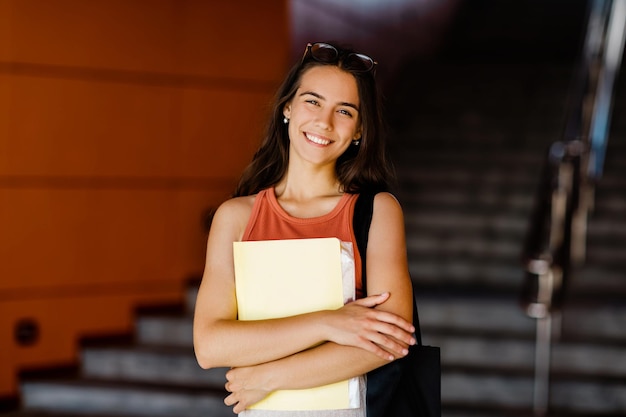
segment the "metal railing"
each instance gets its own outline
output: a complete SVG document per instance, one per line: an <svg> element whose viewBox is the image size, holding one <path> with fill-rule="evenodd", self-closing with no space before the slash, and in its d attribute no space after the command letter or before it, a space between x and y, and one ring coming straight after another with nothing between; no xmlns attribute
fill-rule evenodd
<svg viewBox="0 0 626 417"><path fill-rule="evenodd" d="M549 409L550 359L552 341L560 337L561 319L561 309L573 269L583 263L585 258L587 219L593 207L594 186L602 175L608 139L614 84L622 59L625 38L626 0L591 0L589 4L587 31L578 73L573 83L569 103L568 116L562 140L552 143L548 150L534 209L530 221L522 255L525 277L521 297L522 306L526 314L537 320L536 331L535 370L533 408L534 416L546 416Z"/></svg>

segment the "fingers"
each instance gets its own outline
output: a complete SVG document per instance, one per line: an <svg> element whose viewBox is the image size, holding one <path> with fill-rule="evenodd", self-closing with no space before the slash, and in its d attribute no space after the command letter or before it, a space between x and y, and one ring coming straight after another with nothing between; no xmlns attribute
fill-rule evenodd
<svg viewBox="0 0 626 417"><path fill-rule="evenodd" d="M374 295L368 296L364 298L359 299L353 302L353 304L360 305L366 307L370 307L368 308L374 307L383 303L389 299L390 293L386 291L385 293Z"/></svg>
<svg viewBox="0 0 626 417"><path fill-rule="evenodd" d="M335 332L336 336L332 341L341 344L354 346L371 352L385 360L391 360L405 356L408 352L408 347L416 343L412 330L413 326L408 324L401 318L391 313L368 309L365 311L360 311L347 322L341 322L347 326L339 328L340 332Z"/></svg>
<svg viewBox="0 0 626 417"><path fill-rule="evenodd" d="M384 349L378 344L374 342L367 340L361 347L365 350L370 352L383 359L387 361L392 361L400 357L405 355L397 352L393 353L391 351ZM400 352L402 351L402 348L399 348Z"/></svg>
<svg viewBox="0 0 626 417"><path fill-rule="evenodd" d="M237 401L234 394L230 393L224 400L224 404L228 406L231 406L237 403Z"/></svg>
<svg viewBox="0 0 626 417"><path fill-rule="evenodd" d="M348 304L338 312L339 321L331 321L334 331L329 339L337 343L356 346L373 353L386 360L391 360L405 356L408 352L408 346L416 343L413 335L415 331L413 324L397 314L374 308L384 303L389 299L390 294L386 292L381 294L366 297Z"/></svg>
<svg viewBox="0 0 626 417"><path fill-rule="evenodd" d="M235 392L230 391L227 384L227 389L230 393L224 400L224 404L227 406L233 406L233 413L238 414L246 409L250 404L247 404L244 399L243 396Z"/></svg>
<svg viewBox="0 0 626 417"><path fill-rule="evenodd" d="M230 394L224 400L224 404L228 406L233 406L233 412L238 414L254 404L260 401L268 395L269 391L259 388L257 383L254 383L251 377L250 367L246 368L231 368L226 374L226 379L225 388Z"/></svg>
<svg viewBox="0 0 626 417"><path fill-rule="evenodd" d="M233 413L238 414L260 401L268 395L268 392L256 390L251 391L233 392L224 399L224 404L228 406L233 406Z"/></svg>
<svg viewBox="0 0 626 417"><path fill-rule="evenodd" d="M410 345L414 345L416 341L413 335L413 331L410 329L405 329L400 327L394 323L390 323L379 321L371 328L376 332L387 337L391 337L393 339L406 346Z"/></svg>
<svg viewBox="0 0 626 417"><path fill-rule="evenodd" d="M399 340L403 340L408 343L409 341L401 336L405 335L414 333L415 329L412 323L406 320L400 316L389 312L378 310L372 310L372 314L377 322L388 324L381 331L397 337Z"/></svg>
<svg viewBox="0 0 626 417"><path fill-rule="evenodd" d="M360 347L371 352L384 359L388 360L392 360L406 356L408 353L408 347L415 344L416 342L413 336L403 331L400 331L397 327L390 325L380 325L376 328L371 330L362 336L364 343Z"/></svg>
<svg viewBox="0 0 626 417"><path fill-rule="evenodd" d="M397 339L411 345L412 334L415 332L415 328L413 324L395 313L369 308L365 312L359 313L363 319L368 321L370 327L375 327L377 331L396 337ZM362 299L349 304L365 307L365 305L359 303Z"/></svg>
<svg viewBox="0 0 626 417"><path fill-rule="evenodd" d="M379 310L371 310L377 312L376 318L374 319L392 324L410 333L414 333L415 329L412 323L397 315L392 313ZM349 304L370 308L375 307L382 304L389 299L390 293L386 292L381 294L369 296L355 301Z"/></svg>
<svg viewBox="0 0 626 417"><path fill-rule="evenodd" d="M385 351L387 356L392 355L394 359L402 357L408 354L408 347L417 343L413 335L414 329L413 325L398 317L392 314L391 318L388 322L388 312L378 316L378 321L372 326L371 330L376 332L370 335L370 340Z"/></svg>

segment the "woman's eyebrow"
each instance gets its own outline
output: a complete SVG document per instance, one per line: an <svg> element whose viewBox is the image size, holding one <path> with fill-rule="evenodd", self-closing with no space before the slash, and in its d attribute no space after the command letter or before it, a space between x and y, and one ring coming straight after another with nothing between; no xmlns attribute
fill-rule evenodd
<svg viewBox="0 0 626 417"><path fill-rule="evenodd" d="M304 91L298 96L311 95L321 100L327 101L325 97L315 92L311 91ZM355 104L348 102L339 102L338 105L343 106L350 107L356 110L356 111L360 111L358 106Z"/></svg>

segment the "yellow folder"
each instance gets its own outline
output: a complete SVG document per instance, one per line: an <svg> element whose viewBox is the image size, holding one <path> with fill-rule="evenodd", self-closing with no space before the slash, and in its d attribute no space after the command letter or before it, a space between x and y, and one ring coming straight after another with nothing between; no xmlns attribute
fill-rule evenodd
<svg viewBox="0 0 626 417"><path fill-rule="evenodd" d="M322 238L318 239L301 239L234 242L234 253L236 294L239 320L257 320L286 317L320 310L341 308L344 303L342 279L341 242L335 238ZM302 390L284 390L274 392L250 408L270 410L313 410L350 408L350 388L348 380L324 386Z"/></svg>

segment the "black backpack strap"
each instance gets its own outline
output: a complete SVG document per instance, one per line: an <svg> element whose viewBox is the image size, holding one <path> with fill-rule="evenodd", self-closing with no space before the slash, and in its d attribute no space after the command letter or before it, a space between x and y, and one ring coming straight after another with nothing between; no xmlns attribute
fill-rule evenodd
<svg viewBox="0 0 626 417"><path fill-rule="evenodd" d="M405 410L401 413L396 412L395 408L398 403L396 393L399 385L403 386L402 379L412 370L408 357L393 361L368 373L367 378L366 412L368 417L388 417L392 415L416 415L413 411ZM358 248L362 261L362 284L366 294L366 255L370 224L373 216L373 204L375 193L362 193L356 201L353 222L353 227ZM416 330L415 334L418 345L422 345L421 332L415 296L413 293L413 322ZM410 355L417 355L417 346L409 347ZM401 400L414 392L405 393L400 390Z"/></svg>
<svg viewBox="0 0 626 417"><path fill-rule="evenodd" d="M361 258L362 284L363 292L366 293L367 286L366 285L366 254L368 241L369 231L373 213L373 205L375 193L369 192L364 192L359 195L355 204L353 220L353 228L355 235L357 245Z"/></svg>
<svg viewBox="0 0 626 417"><path fill-rule="evenodd" d="M353 220L353 227L358 249L361 256L362 284L363 292L367 295L366 255L370 226L373 215L373 204L376 193L368 192L364 192L359 195L355 204ZM421 335L418 312L414 294L413 295L413 322L416 329L416 336L418 344L422 345Z"/></svg>

